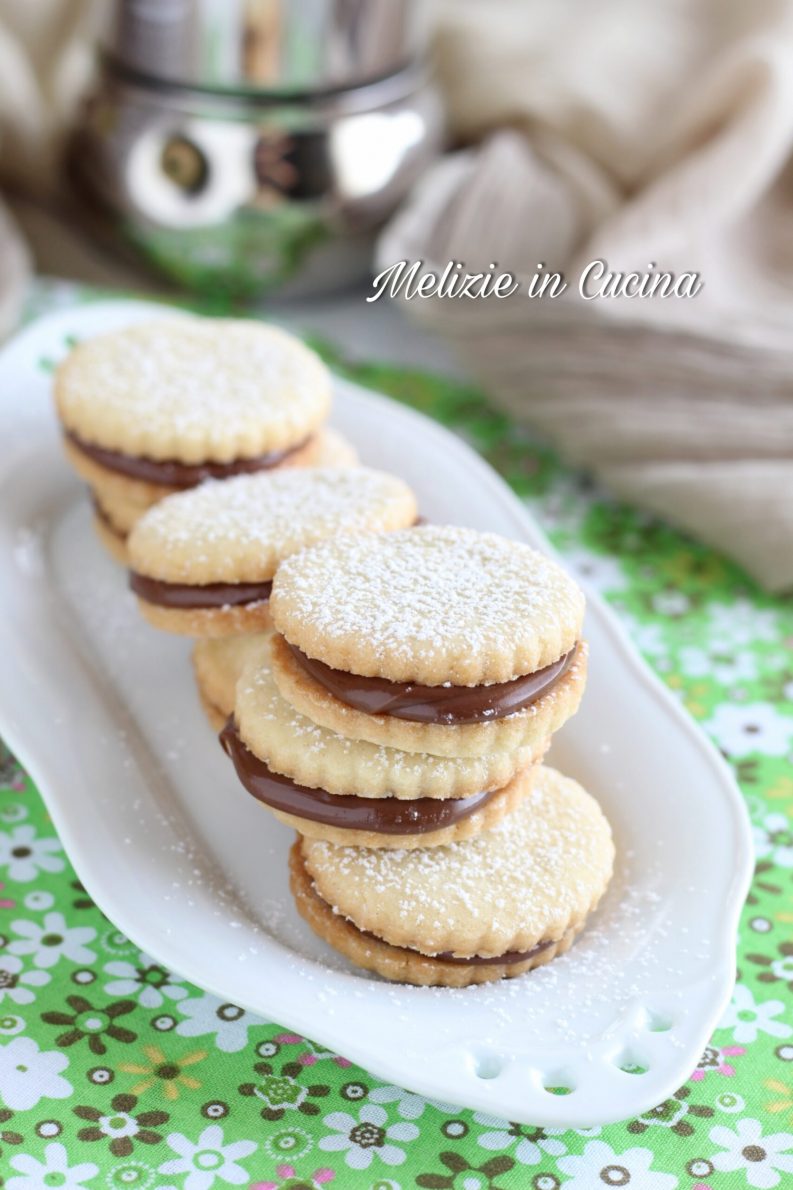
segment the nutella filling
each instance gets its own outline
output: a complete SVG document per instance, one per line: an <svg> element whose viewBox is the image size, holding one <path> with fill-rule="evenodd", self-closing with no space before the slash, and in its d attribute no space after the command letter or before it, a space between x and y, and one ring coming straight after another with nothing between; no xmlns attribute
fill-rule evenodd
<svg viewBox="0 0 793 1190"><path fill-rule="evenodd" d="M373 715L387 714L400 719L430 724L453 725L479 722L503 718L528 706L550 691L571 665L576 652L576 647L557 661L537 671L506 682L469 687L449 685L426 686L410 682L394 682L384 678L362 676L335 669L316 659L310 658L296 647L286 642L301 668L333 696L354 709Z"/></svg>
<svg viewBox="0 0 793 1190"><path fill-rule="evenodd" d="M466 798L441 800L429 798L402 800L394 797L372 798L331 794L324 790L301 786L288 777L272 772L265 763L250 751L240 737L232 718L219 735L221 745L232 761L241 783L251 795L273 809L311 821L344 829L369 831L389 835L417 835L437 830L462 820L487 803L498 791L482 792Z"/></svg>
<svg viewBox="0 0 793 1190"><path fill-rule="evenodd" d="M141 598L151 604L174 609L209 609L252 604L269 600L273 581L254 583L215 583L200 585L171 583L151 578L133 571L129 574L129 587Z"/></svg>
<svg viewBox="0 0 793 1190"><path fill-rule="evenodd" d="M222 479L243 474L254 473L275 467L303 448L309 440L308 438L291 447L248 458L239 458L226 463L207 461L197 464L186 464L178 460L158 460L141 456L129 455L88 443L67 429L64 433L67 440L87 457L105 468L133 479L171 488L189 489L209 479Z"/></svg>

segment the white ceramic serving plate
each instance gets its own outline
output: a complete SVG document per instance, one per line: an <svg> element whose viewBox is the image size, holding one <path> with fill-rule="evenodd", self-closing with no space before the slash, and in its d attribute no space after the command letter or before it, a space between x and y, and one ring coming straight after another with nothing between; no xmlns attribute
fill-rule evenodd
<svg viewBox="0 0 793 1190"><path fill-rule="evenodd" d="M590 679L583 707L554 744L552 761L598 796L614 827L618 851L617 875L596 917L570 954L528 976L487 987L450 991L393 986L353 969L310 933L294 912L287 886L286 853L291 834L243 792L199 709L192 684L188 642L153 631L138 618L121 570L105 557L92 532L86 496L61 457L45 361L61 359L69 336L81 338L152 315L152 306L119 301L56 313L23 332L0 356L0 685L0 731L37 782L70 858L90 893L116 925L156 959L208 990L334 1048L385 1079L437 1099L540 1125L584 1127L637 1115L668 1096L691 1072L733 987L735 926L750 874L750 847L743 803L723 762L634 652L612 617L595 597L590 600L587 634L591 645ZM412 411L338 381L334 422L355 442L365 460L403 475L417 489L425 516L498 531L547 550L547 542L507 486L458 438Z"/></svg>

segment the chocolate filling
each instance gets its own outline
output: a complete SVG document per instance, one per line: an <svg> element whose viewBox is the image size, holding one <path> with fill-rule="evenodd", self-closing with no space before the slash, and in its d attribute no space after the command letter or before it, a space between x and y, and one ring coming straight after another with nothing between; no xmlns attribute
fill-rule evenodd
<svg viewBox="0 0 793 1190"><path fill-rule="evenodd" d="M424 798L412 800L401 800L395 797L371 798L330 794L324 790L301 786L288 777L272 772L266 764L249 750L240 737L232 718L219 735L221 745L232 761L241 783L252 796L272 808L311 821L344 829L369 831L389 835L417 835L437 830L462 820L487 803L498 791L483 792L463 799L442 799Z"/></svg>
<svg viewBox="0 0 793 1190"><path fill-rule="evenodd" d="M303 448L309 440L308 438L292 447L268 452L258 456L237 459L224 463L209 460L198 464L187 464L177 460L158 460L142 456L133 456L88 443L69 430L63 432L70 443L89 458L107 469L131 478L162 486L183 489L193 488L207 479L223 479L242 474L254 473L275 467Z"/></svg>
<svg viewBox="0 0 793 1190"><path fill-rule="evenodd" d="M256 583L212 583L203 585L170 583L148 577L133 571L129 577L129 587L141 598L151 604L174 609L207 609L246 605L265 601L269 599L272 587L272 581Z"/></svg>
<svg viewBox="0 0 793 1190"><path fill-rule="evenodd" d="M526 707L548 692L570 667L576 652L575 647L560 659L538 671L506 682L469 687L448 685L426 686L410 682L394 682L384 678L362 676L335 669L316 659L309 657L296 647L287 642L294 657L302 669L332 695L347 705L370 715L387 714L397 718L423 723L449 725L472 723L502 718Z"/></svg>

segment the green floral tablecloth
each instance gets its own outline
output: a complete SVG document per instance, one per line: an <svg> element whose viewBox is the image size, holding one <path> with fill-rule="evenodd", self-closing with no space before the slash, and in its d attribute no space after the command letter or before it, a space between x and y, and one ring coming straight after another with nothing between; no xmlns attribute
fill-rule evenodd
<svg viewBox="0 0 793 1190"><path fill-rule="evenodd" d="M221 1190L228 1186L357 1190L544 1190L628 1187L632 1190L712 1190L793 1185L793 658L793 603L764 596L732 565L650 517L611 501L567 469L473 390L452 382L389 367L369 366L352 370L354 377L423 411L468 437L524 498L571 565L603 592L647 659L733 764L752 815L757 859L756 877L740 929L738 984L732 1002L692 1076L671 1099L644 1115L614 1126L577 1131L542 1130L456 1109L383 1084L344 1058L200 991L139 952L95 907L74 876L35 787L11 757L0 768L0 1184L4 1190ZM36 312L64 293L45 290Z"/></svg>

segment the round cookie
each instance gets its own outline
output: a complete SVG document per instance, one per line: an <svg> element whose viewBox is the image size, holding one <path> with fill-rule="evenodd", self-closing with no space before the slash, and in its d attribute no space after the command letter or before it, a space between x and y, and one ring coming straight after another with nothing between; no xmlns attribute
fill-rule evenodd
<svg viewBox="0 0 793 1190"><path fill-rule="evenodd" d="M172 490L193 486L202 480L296 463L309 464L317 454L316 433L327 417L331 396L330 376L318 357L290 334L258 322L183 316L147 323L104 334L76 346L58 368L55 379L55 402L66 436L66 452L76 469L90 484L143 509Z"/></svg>
<svg viewBox="0 0 793 1190"><path fill-rule="evenodd" d="M255 459L269 452L291 450L312 435L326 419L330 405L330 378L316 354L282 329L251 320L215 319L183 316L113 331L78 344L58 367L55 382L55 402L64 427L84 442L129 457L194 465Z"/></svg>
<svg viewBox="0 0 793 1190"><path fill-rule="evenodd" d="M275 773L287 776L302 786L318 788L335 795L358 795L368 798L398 798L404 800L432 798L465 798L484 790L496 790L508 784L521 770L540 760L549 742L545 739L537 749L526 748L513 752L498 752L471 758L443 757L404 751L344 737L313 722L281 697L270 667L271 638L263 638L248 652L236 691L235 717L240 737L247 747Z"/></svg>
<svg viewBox="0 0 793 1190"><path fill-rule="evenodd" d="M212 728L219 732L234 712L236 686L238 679L251 655L261 652L262 642L266 642L268 633L245 636L232 636L214 639L210 638L195 641L192 654L193 669L200 700Z"/></svg>
<svg viewBox="0 0 793 1190"><path fill-rule="evenodd" d="M499 752L512 752L526 748L540 755L550 738L577 710L585 689L589 649L585 640L579 643L565 670L551 687L527 707L502 718L463 724L437 724L406 721L389 714L371 714L351 707L335 697L305 672L284 638L275 634L272 643L272 669L280 694L299 712L317 724L355 741L366 741L407 752L421 752L443 757L473 758Z"/></svg>
<svg viewBox="0 0 793 1190"><path fill-rule="evenodd" d="M206 482L193 490L167 497L138 521L128 540L132 589L138 594L141 613L156 627L193 636L217 636L257 631L269 626L269 593L274 574L284 558L327 537L366 530L384 532L413 524L417 511L415 497L403 481L382 472L358 467L302 469Z"/></svg>
<svg viewBox="0 0 793 1190"><path fill-rule="evenodd" d="M516 975L566 950L597 905L611 878L614 856L611 829L596 802L576 782L547 767L539 767L531 788L514 811L493 828L467 841L421 851L359 849L299 837L291 858L291 881L299 912L319 934L353 961L388 978L419 984L462 986Z"/></svg>

